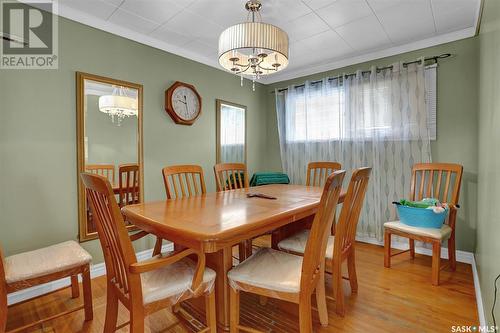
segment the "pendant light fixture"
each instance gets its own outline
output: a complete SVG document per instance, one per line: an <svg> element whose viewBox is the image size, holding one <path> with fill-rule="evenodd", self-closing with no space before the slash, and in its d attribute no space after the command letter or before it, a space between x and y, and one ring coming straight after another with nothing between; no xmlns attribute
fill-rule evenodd
<svg viewBox="0 0 500 333"><path fill-rule="evenodd" d="M108 114L111 118L113 123L115 123L120 127L122 120L126 117L134 116L137 117L138 115L138 101L136 98L128 97L126 94L125 88L121 86L114 86L113 91L111 95L106 95L99 97L99 110L104 113Z"/></svg>
<svg viewBox="0 0 500 333"><path fill-rule="evenodd" d="M263 76L272 74L282 70L288 66L289 41L287 33L281 29L273 25L262 22L260 11L262 5L259 0L251 0L246 3L245 7L248 12L247 22L237 24L228 28L222 32L219 38L219 64L225 69L233 73L241 76L241 83L244 76L253 80L253 88L255 91L255 81Z"/></svg>

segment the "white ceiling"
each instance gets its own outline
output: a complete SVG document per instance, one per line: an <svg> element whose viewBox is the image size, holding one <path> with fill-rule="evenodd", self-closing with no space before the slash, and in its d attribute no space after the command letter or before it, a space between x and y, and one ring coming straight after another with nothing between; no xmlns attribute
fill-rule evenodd
<svg viewBox="0 0 500 333"><path fill-rule="evenodd" d="M395 54L473 36L478 22L481 0L263 0L262 18L264 22L276 25L288 32L290 40L290 63L287 69L263 79L262 83L270 83L336 68ZM219 34L229 26L246 20L245 0L59 0L59 14L82 23L219 68L217 60L217 47Z"/></svg>

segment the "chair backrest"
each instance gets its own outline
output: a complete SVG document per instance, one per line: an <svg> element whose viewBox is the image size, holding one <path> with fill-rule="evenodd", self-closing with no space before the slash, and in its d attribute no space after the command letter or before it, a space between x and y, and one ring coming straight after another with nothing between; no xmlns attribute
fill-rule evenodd
<svg viewBox="0 0 500 333"><path fill-rule="evenodd" d="M170 166L166 167L162 170L167 199L172 199L195 196L201 195L206 193L206 189L203 170L201 166L195 165L178 165L174 166Z"/></svg>
<svg viewBox="0 0 500 333"><path fill-rule="evenodd" d="M142 299L142 292L139 275L133 275L129 273L129 266L137 261L134 250L127 231L125 225L123 218L115 198L109 181L104 177L88 173L82 173L81 177L86 189L86 193L96 226L99 238L104 255L108 283L113 285L127 297L131 292Z"/></svg>
<svg viewBox="0 0 500 333"><path fill-rule="evenodd" d="M360 214L363 204L371 172L371 168L367 167L357 169L353 172L341 210L338 222L335 228L335 239L334 246L333 261L341 264L344 257L354 244L355 240L357 226Z"/></svg>
<svg viewBox="0 0 500 333"><path fill-rule="evenodd" d="M323 186L330 174L337 170L341 170L341 164L336 162L310 162L307 167L306 182L306 186Z"/></svg>
<svg viewBox="0 0 500 333"><path fill-rule="evenodd" d="M100 175L106 178L110 181L111 184L115 184L115 166L112 164L87 164L89 165L85 165L85 171L89 173Z"/></svg>
<svg viewBox="0 0 500 333"><path fill-rule="evenodd" d="M119 195L119 206L122 207L127 205L139 203L140 202L139 165L137 164L121 164L118 169Z"/></svg>
<svg viewBox="0 0 500 333"><path fill-rule="evenodd" d="M344 170L335 171L335 172L328 177L323 190L318 210L314 218L305 249L302 267L301 286L301 290L307 290L314 287L316 283L324 263L327 244L330 233L331 227L334 222L336 213L336 209L342 188L342 185L345 174Z"/></svg>
<svg viewBox="0 0 500 333"><path fill-rule="evenodd" d="M463 170L462 165L445 163L422 163L420 164L415 164L412 170L412 175L410 193L410 200L421 200L424 198L435 198L443 202L455 205L458 204Z"/></svg>
<svg viewBox="0 0 500 333"><path fill-rule="evenodd" d="M215 165L214 168L215 177L216 179L217 191L223 191L242 188L249 188L249 182L246 165L242 163L221 163Z"/></svg>
<svg viewBox="0 0 500 333"><path fill-rule="evenodd" d="M4 259L1 247L0 249L0 332L5 332L7 320L7 289L5 277L4 263Z"/></svg>

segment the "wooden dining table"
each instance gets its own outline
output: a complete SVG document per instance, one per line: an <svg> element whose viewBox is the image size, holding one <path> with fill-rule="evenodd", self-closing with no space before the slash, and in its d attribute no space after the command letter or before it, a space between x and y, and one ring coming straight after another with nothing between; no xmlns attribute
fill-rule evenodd
<svg viewBox="0 0 500 333"><path fill-rule="evenodd" d="M183 246L199 249L206 254L207 266L215 270L217 275L215 285L217 308L217 318L219 327L225 330L229 330L229 284L227 278L227 272L233 267L232 256L232 247L243 241L277 230L294 222L306 219L316 213L320 200L322 188L296 185L286 185L280 184L254 187L214 193L209 193L199 196L170 200L151 202L125 206L122 211L130 222L140 229ZM248 198L246 193L262 193L277 198L269 199L256 197ZM340 199L342 201L345 195L343 192Z"/></svg>

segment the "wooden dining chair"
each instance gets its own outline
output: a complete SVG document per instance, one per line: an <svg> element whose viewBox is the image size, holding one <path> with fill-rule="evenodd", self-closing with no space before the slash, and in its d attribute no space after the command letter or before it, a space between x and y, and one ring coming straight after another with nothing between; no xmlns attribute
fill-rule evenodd
<svg viewBox="0 0 500 333"><path fill-rule="evenodd" d="M167 256L160 255L144 261L138 262L131 241L146 236L147 232L141 232L130 237L124 224L122 215L114 197L110 183L106 178L82 172L81 176L95 217L99 239L103 250L106 268L107 286L106 316L104 329L105 333L113 332L129 324L131 333L144 332L144 321L147 314L155 312L163 308L174 306L184 300L200 296L205 296L207 327L200 332L216 332L215 299L214 291L215 271L205 267L205 256L202 249L184 249ZM130 311L130 322L116 327L119 301ZM197 256L197 262L192 261L188 256Z"/></svg>
<svg viewBox="0 0 500 333"><path fill-rule="evenodd" d="M194 165L176 165L174 166L169 166L162 169L163 178L164 182L167 199L180 199L186 197L198 196L206 193L206 188L202 166ZM161 253L163 239L159 237L157 237L153 253L154 256Z"/></svg>
<svg viewBox="0 0 500 333"><path fill-rule="evenodd" d="M136 204L140 202L140 187L139 168L139 164L124 164L120 165L119 164L118 173L119 198L118 203L120 208L132 204Z"/></svg>
<svg viewBox="0 0 500 333"><path fill-rule="evenodd" d="M325 256L325 266L326 272L332 274L333 282L333 291L336 302L336 313L342 316L345 314L344 295L342 287L342 264L347 260L348 275L352 293L357 293L358 287L355 265L355 238L357 226L371 172L371 168L359 168L354 171L351 178L345 197L340 214L338 223L335 225L335 236L329 235ZM278 243L278 249L294 254L304 255L308 243L311 238L312 233L308 230L304 230Z"/></svg>
<svg viewBox="0 0 500 333"><path fill-rule="evenodd" d="M433 248L432 255L432 285L439 285L441 253L441 242L448 240L448 247L449 267L453 272L456 268L455 231L456 217L459 199L459 195L463 170L463 166L458 164L438 163L421 163L413 166L410 190L410 200L421 200L424 198L435 198L443 203L447 203L449 207L449 217L440 229L432 228L422 228L405 225L399 221L387 222L384 225L384 266L390 269L392 257L409 251L412 259L415 257L415 240L424 242L431 243ZM391 238L392 234L409 239L409 249L404 251L399 251L395 253L391 253Z"/></svg>
<svg viewBox="0 0 500 333"><path fill-rule="evenodd" d="M248 332L259 332L251 328L245 327L239 324L240 304L240 291L254 293L261 296L275 298L299 304L299 325L301 333L312 333L311 295L315 290L320 321L323 326L328 326L328 317L326 305L324 273L325 256L330 227L335 218L336 209L342 186L345 171L337 171L329 176L324 187L317 213L314 219L303 257L269 248L261 248L248 259L231 270L228 274L230 286L230 333L236 333L240 330Z"/></svg>
<svg viewBox="0 0 500 333"><path fill-rule="evenodd" d="M214 170L217 190L218 192L236 189L249 188L249 179L246 165L242 163L221 163L214 166ZM248 240L240 243L238 246L238 259L240 262L244 260L252 254L252 240Z"/></svg>
<svg viewBox="0 0 500 333"><path fill-rule="evenodd" d="M83 295L83 305L77 306L73 308L8 331L10 333L25 331L29 328L83 309L85 316L85 321L93 320L92 293L91 289L90 264L92 256L74 241L65 242L28 252L21 253L4 258L0 248L0 332L6 332L7 314L8 310L7 301L7 295L25 289L69 277L71 283L67 288L71 287L72 298L78 298L80 294L78 275L82 275Z"/></svg>
<svg viewBox="0 0 500 333"><path fill-rule="evenodd" d="M110 181L111 184L115 184L115 166L112 164L88 164L86 165L85 166L85 171L89 173L100 175L106 178Z"/></svg>
<svg viewBox="0 0 500 333"><path fill-rule="evenodd" d="M335 171L341 170L341 164L336 162L310 162L307 167L306 182L306 186L316 186L320 187L324 185L329 175Z"/></svg>
<svg viewBox="0 0 500 333"><path fill-rule="evenodd" d="M246 165L242 163L222 163L214 165L214 170L216 181L217 191L221 191L230 190L249 187L249 180Z"/></svg>

